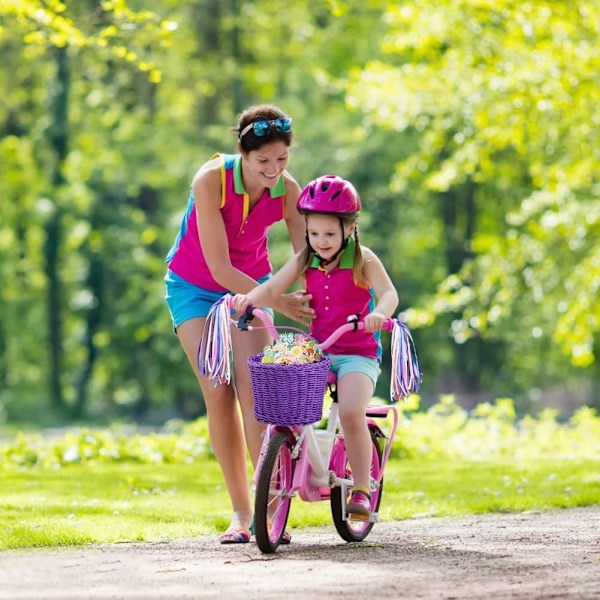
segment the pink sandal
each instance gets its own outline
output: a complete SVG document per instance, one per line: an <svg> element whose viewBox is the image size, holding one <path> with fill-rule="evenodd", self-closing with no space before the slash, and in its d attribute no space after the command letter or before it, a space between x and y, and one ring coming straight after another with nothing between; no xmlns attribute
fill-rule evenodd
<svg viewBox="0 0 600 600"><path fill-rule="evenodd" d="M240 527L236 528L231 528L227 530L219 536L219 542L222 544L239 544L246 543L250 542L251 535L249 531Z"/></svg>

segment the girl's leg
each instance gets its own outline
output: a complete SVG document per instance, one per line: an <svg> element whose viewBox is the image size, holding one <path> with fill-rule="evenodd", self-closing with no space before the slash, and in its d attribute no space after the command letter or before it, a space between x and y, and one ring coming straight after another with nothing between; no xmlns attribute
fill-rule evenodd
<svg viewBox="0 0 600 600"><path fill-rule="evenodd" d="M371 440L365 417L365 412L374 390L374 384L370 377L363 373L357 372L351 372L342 376L337 382L340 423L343 431L346 447L355 485L368 489L370 484L371 456Z"/></svg>
<svg viewBox="0 0 600 600"><path fill-rule="evenodd" d="M193 318L182 323L177 330L178 336L202 390L206 406L210 441L222 471L231 501L233 512L231 528L241 527L247 530L251 523L253 514L246 468L246 452L244 431L237 406L235 390L232 385L218 385L200 375L197 363L197 353L206 319L202 318Z"/></svg>

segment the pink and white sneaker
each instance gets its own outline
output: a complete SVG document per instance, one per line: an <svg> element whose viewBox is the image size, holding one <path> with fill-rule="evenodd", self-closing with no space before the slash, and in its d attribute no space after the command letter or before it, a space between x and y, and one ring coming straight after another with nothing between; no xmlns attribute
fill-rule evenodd
<svg viewBox="0 0 600 600"><path fill-rule="evenodd" d="M370 510L371 508L370 495L362 490L354 490L346 508L349 518L361 520L368 520L371 514Z"/></svg>

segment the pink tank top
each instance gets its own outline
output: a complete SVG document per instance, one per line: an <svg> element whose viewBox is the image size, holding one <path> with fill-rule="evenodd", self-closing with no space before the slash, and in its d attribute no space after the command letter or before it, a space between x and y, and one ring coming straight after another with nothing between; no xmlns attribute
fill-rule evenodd
<svg viewBox="0 0 600 600"><path fill-rule="evenodd" d="M306 270L306 291L313 296L309 305L315 310L317 317L311 321L311 333L319 342L323 342L333 331L346 322L348 317L359 313L363 317L374 308L374 293L372 289L358 286L353 282L352 271L355 243L352 237L337 266L328 272L321 268L318 259L314 259L312 265ZM356 355L381 360L381 348L379 332L369 333L359 331L346 333L326 351L331 354Z"/></svg>
<svg viewBox="0 0 600 600"><path fill-rule="evenodd" d="M285 183L282 177L272 189L266 189L261 197L250 211L249 206L249 198L244 189L242 180L240 155L216 155L222 158L221 172L222 184L221 212L225 226L229 248L230 259L233 266L256 280L269 274L272 269L268 254L268 245L267 231L272 224L284 218ZM169 269L187 281L204 289L220 292L228 291L217 282L211 273L202 251L197 225L197 215L194 198L192 193L177 237L166 259Z"/></svg>

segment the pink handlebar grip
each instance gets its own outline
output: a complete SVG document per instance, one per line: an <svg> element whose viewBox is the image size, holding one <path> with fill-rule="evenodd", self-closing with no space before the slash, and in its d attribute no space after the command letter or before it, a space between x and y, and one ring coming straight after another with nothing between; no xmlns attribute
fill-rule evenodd
<svg viewBox="0 0 600 600"><path fill-rule="evenodd" d="M349 322L341 326L337 329L323 342L318 345L323 350L325 350L338 340L341 336L347 332L355 329L359 331L364 330L365 326L363 321L358 322ZM388 331L392 331L394 326L394 322L392 318L388 318L384 321L383 328Z"/></svg>

